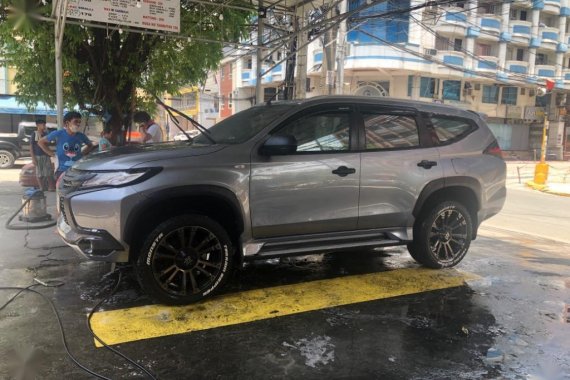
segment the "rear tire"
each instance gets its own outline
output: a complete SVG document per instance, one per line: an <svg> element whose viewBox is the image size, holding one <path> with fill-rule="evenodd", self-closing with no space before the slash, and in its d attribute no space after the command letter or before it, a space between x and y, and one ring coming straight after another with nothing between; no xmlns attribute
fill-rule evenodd
<svg viewBox="0 0 570 380"><path fill-rule="evenodd" d="M0 169L7 169L13 167L15 162L15 157L13 153L7 150L0 150Z"/></svg>
<svg viewBox="0 0 570 380"><path fill-rule="evenodd" d="M147 294L160 303L174 305L181 305L198 301L219 291L227 281L233 267L234 249L231 240L223 227L211 218L200 215L185 215L172 218L158 225L150 234L143 244L135 266L138 280L142 288Z"/></svg>
<svg viewBox="0 0 570 380"><path fill-rule="evenodd" d="M468 211L461 203L454 201L446 201L440 203L421 217L420 218L414 230L414 241L408 245L408 249L411 255L416 261L425 266L432 268L443 268L455 266L464 258L469 248L472 237L472 224L471 217Z"/></svg>

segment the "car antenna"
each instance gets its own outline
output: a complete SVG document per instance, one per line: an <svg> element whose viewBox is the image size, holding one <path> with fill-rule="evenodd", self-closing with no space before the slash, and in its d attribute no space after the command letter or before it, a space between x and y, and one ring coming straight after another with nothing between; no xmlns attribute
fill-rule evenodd
<svg viewBox="0 0 570 380"><path fill-rule="evenodd" d="M277 87L276 91L266 103L267 106L270 106L273 99L274 100L276 98L279 93L279 87ZM284 83L285 82L281 83L284 84ZM281 86L280 84L279 86Z"/></svg>
<svg viewBox="0 0 570 380"><path fill-rule="evenodd" d="M214 144L217 142L211 137L211 133L203 126L195 120L182 112L172 107L167 105L161 101L159 97L155 95L152 96L156 99L156 103L163 107L167 111L171 118L175 123L175 124L180 130L187 137L190 142L192 139L179 125L177 122L177 118L171 113L174 112L178 114L189 121L209 140Z"/></svg>

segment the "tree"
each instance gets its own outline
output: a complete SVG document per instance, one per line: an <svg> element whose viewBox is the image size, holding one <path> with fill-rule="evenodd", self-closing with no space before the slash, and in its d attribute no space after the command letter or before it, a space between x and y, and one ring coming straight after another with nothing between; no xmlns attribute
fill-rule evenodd
<svg viewBox="0 0 570 380"><path fill-rule="evenodd" d="M181 86L199 83L205 79L209 70L215 69L222 57L223 42L201 42L201 40L236 42L247 32L247 19L253 14L249 11L231 9L218 5L202 5L182 0L180 14L181 35L165 36L98 28L81 25L66 24L63 46L64 100L67 107L77 107L97 115L110 114L115 136L120 131L124 115L129 115L135 107L153 108L151 94L176 93ZM24 0L0 0L0 53L6 64L18 69L14 80L17 85L17 97L29 107L41 100L54 108L56 102L54 54L54 24L37 16L50 17L52 1ZM251 7L246 3L239 3L243 7Z"/></svg>

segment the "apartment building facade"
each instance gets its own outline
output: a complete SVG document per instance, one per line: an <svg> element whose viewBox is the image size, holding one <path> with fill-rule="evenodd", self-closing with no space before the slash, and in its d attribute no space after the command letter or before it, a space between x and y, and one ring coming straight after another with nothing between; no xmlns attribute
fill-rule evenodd
<svg viewBox="0 0 570 380"><path fill-rule="evenodd" d="M484 113L503 150L515 158L532 159L539 151L545 117L549 120L548 146L549 158L570 158L570 128L566 127L566 96L570 88L570 5L568 0L527 0L505 1L471 0L447 6L431 6L408 12L397 12L424 4L423 0L388 1L358 12L358 8L368 3L364 0L348 0L344 5L348 11L357 11L346 22L345 33L339 33L336 42L336 67L332 68L337 74L334 93L376 96L386 96L449 104L462 108ZM232 60L232 95L235 100L231 113L252 106L256 83L256 56L247 54ZM325 60L327 46L323 46L322 39L318 39L297 54L306 54L306 65L296 67L296 76L303 69L307 77L305 92L307 97L329 93ZM285 74L284 64L273 65L282 59L285 50L275 52L263 65L263 71L267 71L262 79L266 97L273 93L282 84ZM547 85L553 88L543 95L543 90ZM381 17L385 12L391 12L391 17Z"/></svg>

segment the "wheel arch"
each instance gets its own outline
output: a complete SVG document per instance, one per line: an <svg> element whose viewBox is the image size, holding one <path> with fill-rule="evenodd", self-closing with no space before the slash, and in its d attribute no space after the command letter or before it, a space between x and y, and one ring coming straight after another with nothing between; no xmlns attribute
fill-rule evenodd
<svg viewBox="0 0 570 380"><path fill-rule="evenodd" d="M459 202L467 208L471 217L473 229L473 239L476 238L479 224L478 217L478 212L481 207L481 185L477 180L471 177L465 177L450 177L436 180L431 182L426 185L420 194L413 211L413 215L416 221L420 219L421 215L429 209L429 206L445 200L454 200Z"/></svg>
<svg viewBox="0 0 570 380"><path fill-rule="evenodd" d="M125 240L131 247L130 261L135 259L142 243L142 237L146 236L158 225L169 218L180 215L192 213L207 216L215 220L224 227L234 242L236 248L239 247L239 238L244 229L244 217L240 203L234 193L227 189L216 186L190 186L186 187L180 187L159 191L151 195L144 201L140 203L130 212L125 224Z"/></svg>

